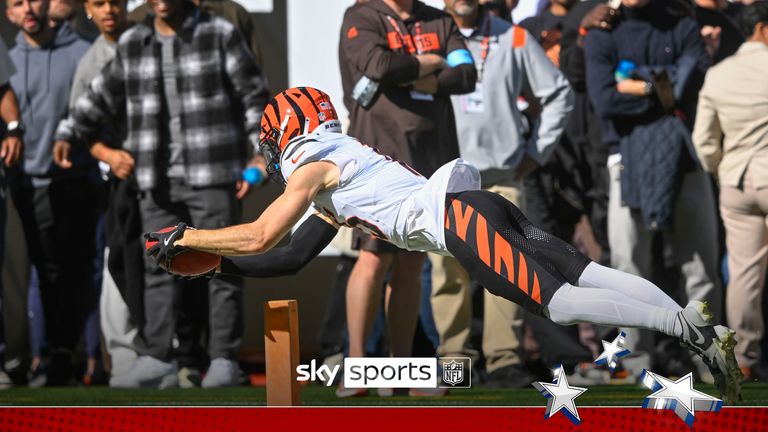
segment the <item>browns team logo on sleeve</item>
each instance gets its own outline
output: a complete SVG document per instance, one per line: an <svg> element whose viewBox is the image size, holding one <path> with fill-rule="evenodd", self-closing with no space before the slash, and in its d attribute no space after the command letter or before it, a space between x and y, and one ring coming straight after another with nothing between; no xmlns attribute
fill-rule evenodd
<svg viewBox="0 0 768 432"><path fill-rule="evenodd" d="M358 31L356 27L354 26L351 26L347 32L347 35L348 39L352 39L358 36Z"/></svg>

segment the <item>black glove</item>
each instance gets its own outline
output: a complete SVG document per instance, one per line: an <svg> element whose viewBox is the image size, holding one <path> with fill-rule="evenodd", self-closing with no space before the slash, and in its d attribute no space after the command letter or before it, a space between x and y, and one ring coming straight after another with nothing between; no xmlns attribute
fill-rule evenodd
<svg viewBox="0 0 768 432"><path fill-rule="evenodd" d="M156 240L156 243L149 248L146 252L147 255L155 259L159 266L165 270L170 271L170 266L172 258L188 249L181 246L175 246L174 242L182 238L185 232L188 228L185 223L181 222L171 230L166 232L153 232L144 234L145 240Z"/></svg>

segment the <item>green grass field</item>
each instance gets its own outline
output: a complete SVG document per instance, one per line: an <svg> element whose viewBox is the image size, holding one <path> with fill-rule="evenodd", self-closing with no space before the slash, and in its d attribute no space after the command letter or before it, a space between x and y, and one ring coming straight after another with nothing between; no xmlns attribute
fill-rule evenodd
<svg viewBox="0 0 768 432"><path fill-rule="evenodd" d="M257 406L265 404L265 388L247 387L224 389L120 390L116 390L105 387L78 387L74 388L44 388L40 389L16 388L0 391L0 405L8 406L21 405L50 406L107 406L118 405L181 406L210 405L224 406L237 405L252 405ZM534 389L495 389L480 387L469 389L455 389L447 396L439 398L392 397L382 398L375 396L347 399L340 399L334 396L334 389L313 385L302 388L302 400L304 406L390 405L467 406L471 405L490 406L545 406L547 401ZM621 385L616 386L592 387L577 400L579 406L641 406L644 397L650 394L649 390L639 385ZM739 405L768 406L768 382L744 385L743 395L745 400ZM697 385L696 389L713 394L713 386Z"/></svg>

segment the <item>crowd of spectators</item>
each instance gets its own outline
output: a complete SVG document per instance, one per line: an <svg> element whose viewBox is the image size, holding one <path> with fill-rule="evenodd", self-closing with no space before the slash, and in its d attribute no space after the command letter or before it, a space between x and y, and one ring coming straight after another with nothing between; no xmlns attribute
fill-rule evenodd
<svg viewBox="0 0 768 432"><path fill-rule="evenodd" d="M445 0L442 11L415 0L359 0L348 5L340 31L338 53L349 134L428 177L445 163L461 156L482 171L482 187L515 203L536 225L576 246L594 260L654 281L682 305L689 300L706 301L716 323L726 324L737 332L736 356L747 380L766 380L763 296L768 255L768 1L685 0L541 0L536 15L513 24L514 0ZM28 288L33 331L31 366L6 358L0 386L94 384L99 363L107 367L105 382L114 387L222 387L239 385L244 379L237 358L242 343L243 281L237 278L175 279L143 257L141 233L183 221L200 228L226 227L241 220L241 200L268 176L256 142L260 118L272 92L262 71L264 59L249 12L232 0L150 0L128 14L126 0L5 0L7 18L19 31L10 52L0 41L0 119L1 131L0 262L4 251L5 200L10 196L21 220L32 270ZM575 385L633 381L647 367L672 376L694 371L699 380L712 382L706 366L669 338L624 328L631 353L614 372L594 366L592 359L619 329L557 326L477 287L454 258L403 250L357 231L336 241L345 248L323 326L324 356L437 356L470 358L481 383L501 387L525 387L561 363ZM368 390L338 386L338 397L363 396ZM81 339L85 341L85 373L74 363ZM412 396L445 394L421 389L409 392Z"/></svg>

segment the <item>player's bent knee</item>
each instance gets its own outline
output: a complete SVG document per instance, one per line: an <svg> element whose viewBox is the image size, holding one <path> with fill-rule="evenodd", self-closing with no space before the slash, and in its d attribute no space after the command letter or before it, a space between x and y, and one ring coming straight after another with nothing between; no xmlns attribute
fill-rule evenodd
<svg viewBox="0 0 768 432"><path fill-rule="evenodd" d="M559 325L568 326L577 324L581 321L579 321L570 317L567 317L557 313L553 314L551 310L546 306L543 310L543 315L553 322Z"/></svg>
<svg viewBox="0 0 768 432"><path fill-rule="evenodd" d="M552 321L560 325L574 325L584 321L575 314L572 307L572 302L575 288L572 284L565 283L558 289L552 297L548 305L543 308L543 314Z"/></svg>

